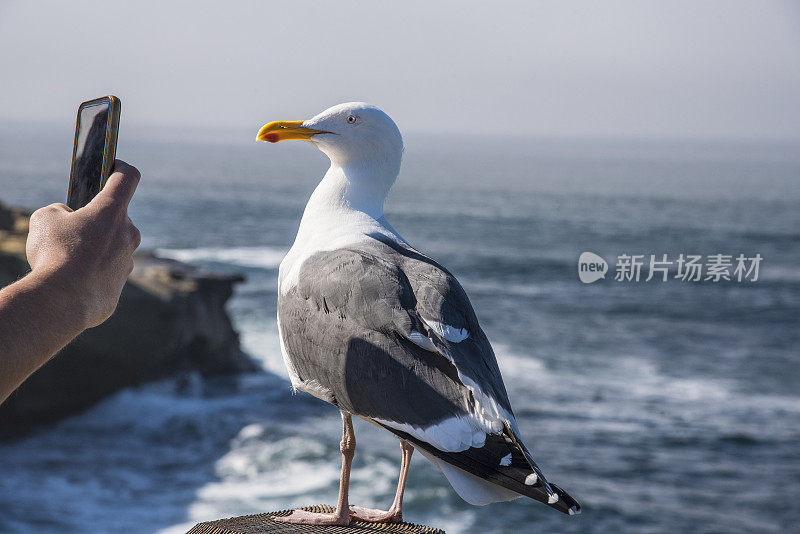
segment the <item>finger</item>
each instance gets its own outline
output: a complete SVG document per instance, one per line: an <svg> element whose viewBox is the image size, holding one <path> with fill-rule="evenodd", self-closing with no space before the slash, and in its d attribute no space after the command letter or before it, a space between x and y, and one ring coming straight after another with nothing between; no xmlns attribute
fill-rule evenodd
<svg viewBox="0 0 800 534"><path fill-rule="evenodd" d="M55 203L43 207L36 210L32 213L30 218L33 222L30 224L36 224L36 222L58 214L67 213L74 211L67 206L61 203Z"/></svg>
<svg viewBox="0 0 800 534"><path fill-rule="evenodd" d="M98 199L102 202L112 201L121 205L127 207L131 200L140 180L140 173L136 168L120 160L115 160L115 170L106 182L106 184L91 203Z"/></svg>
<svg viewBox="0 0 800 534"><path fill-rule="evenodd" d="M57 211L69 213L73 212L74 210L65 204L61 203L55 203L47 206L46 205L46 209L48 209L52 211Z"/></svg>
<svg viewBox="0 0 800 534"><path fill-rule="evenodd" d="M134 251L141 243L141 234L138 228L128 219L130 231L131 245L132 243Z"/></svg>

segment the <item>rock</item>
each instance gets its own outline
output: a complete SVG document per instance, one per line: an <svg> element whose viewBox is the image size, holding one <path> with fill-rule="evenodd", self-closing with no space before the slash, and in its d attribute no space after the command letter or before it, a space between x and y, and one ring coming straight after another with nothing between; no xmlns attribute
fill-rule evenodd
<svg viewBox="0 0 800 534"><path fill-rule="evenodd" d="M151 252L136 255L136 266L123 290L117 310L104 324L86 331L28 379L0 408L0 434L14 434L25 431L34 425L53 421L82 410L120 389L163 378L199 373L204 376L257 371L259 367L240 348L238 336L224 307L235 284L244 280L241 276L216 274L172 260L156 258ZM3 207L0 203L0 286L4 286L24 275L28 269L24 251L29 212Z"/></svg>
<svg viewBox="0 0 800 534"><path fill-rule="evenodd" d="M15 212L10 209L5 207L1 202L0 205L0 230L8 231L13 230L17 219Z"/></svg>

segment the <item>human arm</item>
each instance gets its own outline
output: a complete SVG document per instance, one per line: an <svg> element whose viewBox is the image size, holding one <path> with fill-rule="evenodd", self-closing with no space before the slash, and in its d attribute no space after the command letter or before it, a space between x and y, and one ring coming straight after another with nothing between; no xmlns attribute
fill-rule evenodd
<svg viewBox="0 0 800 534"><path fill-rule="evenodd" d="M54 204L40 209L32 214L26 250L31 273L0 291L0 402L4 401L23 381L81 332L104 322L114 311L124 284L133 267L132 255L140 241L140 235L127 214L127 208L139 180L139 172L133 167L117 160L113 173L100 193L85 207L75 211L62 204Z"/></svg>

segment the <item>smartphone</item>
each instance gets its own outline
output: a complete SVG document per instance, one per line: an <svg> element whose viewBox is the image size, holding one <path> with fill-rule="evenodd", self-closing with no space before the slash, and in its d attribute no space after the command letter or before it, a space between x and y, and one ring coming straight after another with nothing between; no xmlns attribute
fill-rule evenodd
<svg viewBox="0 0 800 534"><path fill-rule="evenodd" d="M78 109L70 177L67 198L67 205L74 210L79 209L87 204L102 188L113 170L116 152L121 106L120 100L113 95L82 102Z"/></svg>

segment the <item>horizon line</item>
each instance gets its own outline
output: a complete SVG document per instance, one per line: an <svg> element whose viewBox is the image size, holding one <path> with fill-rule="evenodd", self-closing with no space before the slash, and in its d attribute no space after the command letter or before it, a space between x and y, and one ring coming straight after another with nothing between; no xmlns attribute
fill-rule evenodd
<svg viewBox="0 0 800 534"><path fill-rule="evenodd" d="M763 144L780 144L791 145L800 144L800 136L752 136L713 134L690 135L692 134L614 133L553 133L530 131L517 134L490 134L490 138L498 140L515 140L520 141L527 139L561 141L628 142L651 142L680 143L695 142L721 144L756 143ZM226 124L217 126L202 124L175 125L153 122L142 122L134 121L120 127L127 129L126 136L136 141L148 141L145 131L150 130L157 134L155 141L164 141L163 134L176 132L180 129L184 135L188 130L192 135L177 137L174 141L180 143L212 142L216 144L240 144L224 140L231 133L249 128L259 128L245 125ZM74 132L74 123L61 121L55 123L39 119L26 120L20 119L0 119L0 133L7 134L17 131L27 135L35 134L37 130L45 129L51 132L55 128ZM403 136L405 140L413 136L453 136L459 138L470 138L487 137L485 133L464 130L454 131L443 129L411 129L404 129Z"/></svg>

